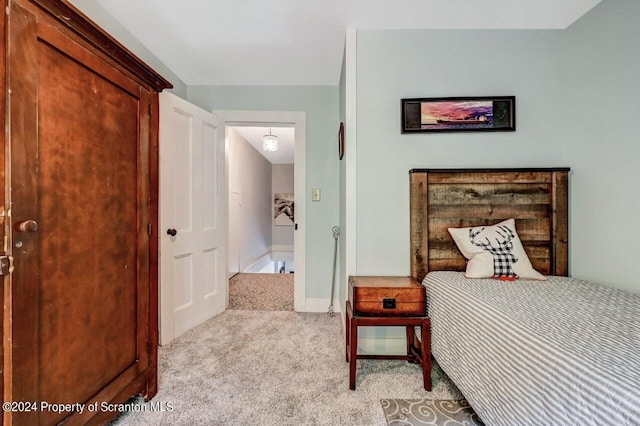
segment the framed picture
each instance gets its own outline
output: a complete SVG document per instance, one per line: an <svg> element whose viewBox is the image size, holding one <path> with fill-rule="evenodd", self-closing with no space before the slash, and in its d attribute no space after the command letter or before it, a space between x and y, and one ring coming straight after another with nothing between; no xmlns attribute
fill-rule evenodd
<svg viewBox="0 0 640 426"><path fill-rule="evenodd" d="M492 131L515 131L515 96L503 96L499 97L458 97L401 99L402 133L457 132Z"/></svg>
<svg viewBox="0 0 640 426"><path fill-rule="evenodd" d="M294 193L278 193L274 195L274 225L279 226L294 226Z"/></svg>

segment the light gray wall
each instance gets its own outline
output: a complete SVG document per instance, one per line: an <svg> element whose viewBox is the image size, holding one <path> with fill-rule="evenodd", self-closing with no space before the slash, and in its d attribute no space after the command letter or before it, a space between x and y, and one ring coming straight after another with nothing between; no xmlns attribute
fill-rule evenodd
<svg viewBox="0 0 640 426"><path fill-rule="evenodd" d="M280 193L294 193L294 164L272 164L272 204L273 202L273 195ZM277 246L290 246L293 250L294 240L294 231L293 226L277 226L273 225L272 230L272 245ZM272 218L274 213L272 206ZM295 214L295 204L294 206L294 216Z"/></svg>
<svg viewBox="0 0 640 426"><path fill-rule="evenodd" d="M639 54L640 3L634 0L605 0L566 31L460 31L454 30L358 31L358 177L357 198L358 216L357 271L362 274L407 274L409 270L408 241L408 170L415 167L572 166L570 201L571 212L570 265L573 275L639 291L640 284L625 265L632 264L640 248L640 232L634 223L640 209L637 160L639 156L637 121L640 67ZM336 160L335 134L339 120L344 120L343 77L339 87L187 87L180 79L96 3L88 0L72 0L72 3L175 85L173 92L207 109L251 109L307 111L308 115L307 190L315 186L323 189L323 202L307 204L307 294L311 297L328 297L331 261L330 228L339 221L338 173L340 166ZM430 135L400 135L400 99L404 97L487 95L517 95L517 132L509 133Z"/></svg>
<svg viewBox="0 0 640 426"><path fill-rule="evenodd" d="M565 135L557 131L563 127L562 108L557 101L562 82L558 77L562 64L559 43L562 39L561 31L509 31L417 30L413 31L358 31L357 47L357 274L362 275L410 275L409 238L409 169L416 168L458 167L533 167L570 165L562 150ZM400 98L450 96L488 96L516 95L517 131L434 134L400 134Z"/></svg>
<svg viewBox="0 0 640 426"><path fill-rule="evenodd" d="M307 298L330 298L333 255L333 240L331 228L338 223L338 209L339 205L338 186L337 131L339 122L338 111L338 86L188 86L188 100L208 110L237 110L298 111L306 112L307 122L306 149L307 160L306 169L307 202L306 207L306 264L305 281ZM321 188L322 198L320 202L311 202L311 188Z"/></svg>
<svg viewBox="0 0 640 426"><path fill-rule="evenodd" d="M570 166L570 271L572 275L639 292L640 284L630 267L640 251L640 231L636 225L640 204L640 132L637 126L640 94L640 3L633 0L605 0L567 30L527 31L466 31L444 30L418 31L358 31L358 93L357 274L409 274L408 171L415 167L501 167ZM493 133L400 135L400 98L407 97L453 96L516 95L517 131L512 133Z"/></svg>
<svg viewBox="0 0 640 426"><path fill-rule="evenodd" d="M562 59L563 74L562 91L557 98L563 105L561 115L564 125L557 130L566 136L566 150L573 172L571 176L570 247L571 269L574 276L590 279L640 292L640 282L633 269L640 253L640 166L640 2L633 0L605 0L566 31Z"/></svg>
<svg viewBox="0 0 640 426"><path fill-rule="evenodd" d="M93 0L69 0L73 5L92 20L100 26L119 42L167 80L172 83L174 87L170 91L179 97L186 98L187 94L187 85L141 43L111 15L100 5Z"/></svg>
<svg viewBox="0 0 640 426"><path fill-rule="evenodd" d="M228 159L229 187L233 190L239 190L241 202L241 225L242 233L241 240L240 271L244 271L263 256L270 253L272 236L272 192L271 185L272 165L232 127L229 131L229 152Z"/></svg>

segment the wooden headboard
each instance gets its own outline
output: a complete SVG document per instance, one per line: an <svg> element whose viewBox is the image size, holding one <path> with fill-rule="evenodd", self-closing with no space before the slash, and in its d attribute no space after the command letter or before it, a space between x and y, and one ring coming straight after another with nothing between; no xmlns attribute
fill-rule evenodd
<svg viewBox="0 0 640 426"><path fill-rule="evenodd" d="M516 229L534 268L543 274L566 276L568 272L568 180L569 168L529 168L525 169L414 169L410 171L411 276L421 282L428 271L443 270L465 271L466 262L448 233L447 228L489 225L511 218L516 219Z"/></svg>

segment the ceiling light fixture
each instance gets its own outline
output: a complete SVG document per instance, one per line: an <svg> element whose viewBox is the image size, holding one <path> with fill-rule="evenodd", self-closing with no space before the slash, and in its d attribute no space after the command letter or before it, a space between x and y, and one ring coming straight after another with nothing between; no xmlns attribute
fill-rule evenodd
<svg viewBox="0 0 640 426"><path fill-rule="evenodd" d="M264 135L262 139L262 147L264 151L269 151L273 152L278 150L278 137L274 135L271 134L271 127L269 130L269 135Z"/></svg>

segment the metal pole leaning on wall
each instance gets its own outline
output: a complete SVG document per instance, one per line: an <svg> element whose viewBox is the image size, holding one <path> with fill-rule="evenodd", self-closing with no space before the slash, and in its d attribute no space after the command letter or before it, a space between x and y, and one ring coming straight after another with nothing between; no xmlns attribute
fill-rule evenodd
<svg viewBox="0 0 640 426"><path fill-rule="evenodd" d="M330 304L328 310L329 316L333 316L334 312L334 306L333 308L334 298L334 293L336 273L337 259L338 238L340 235L340 229L338 226L334 226L332 229L334 241L334 250L333 267L333 271L332 282Z"/></svg>

